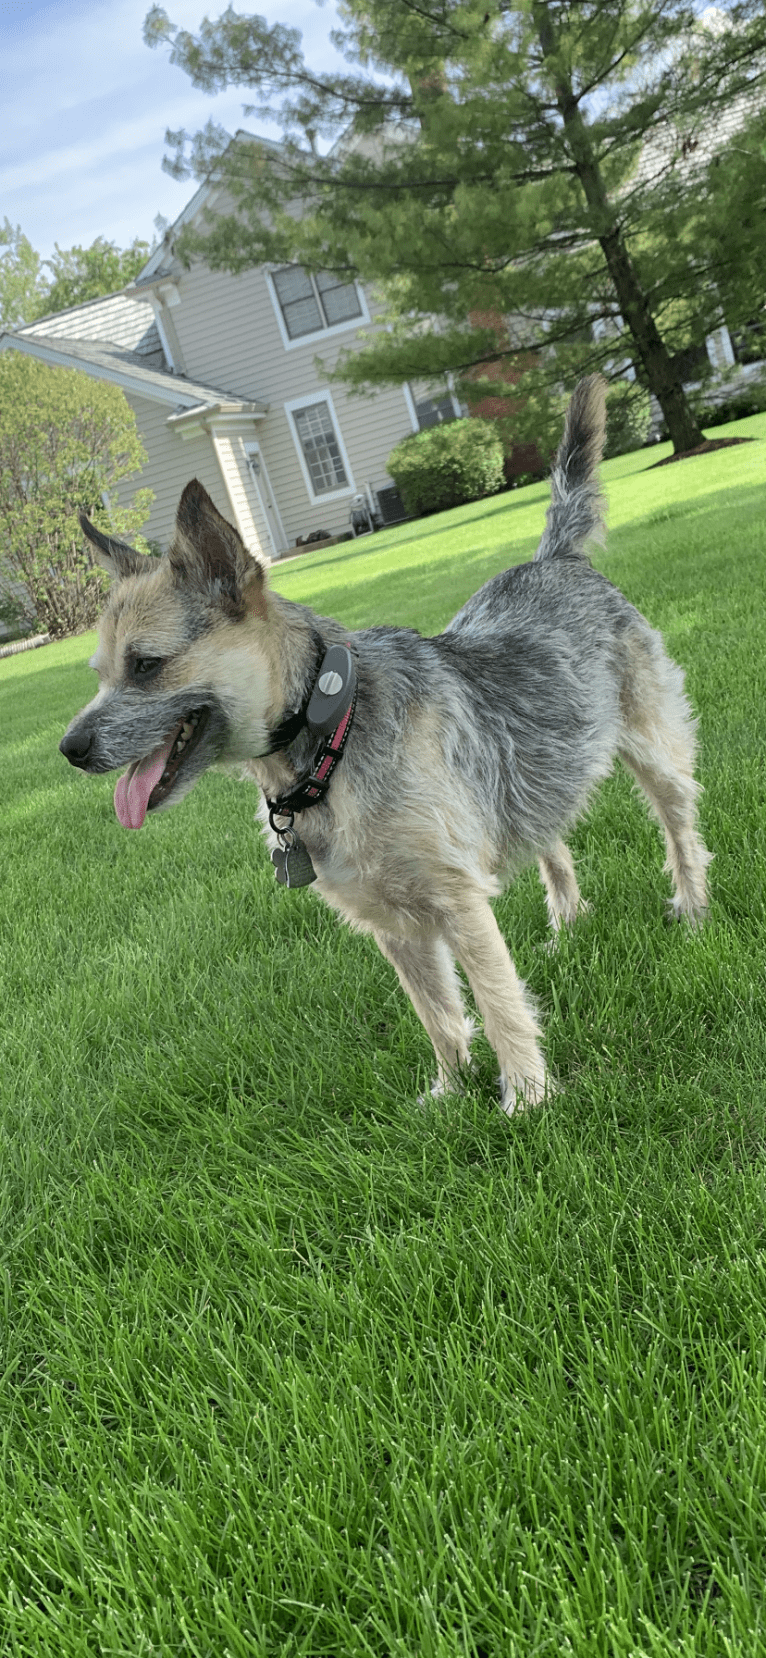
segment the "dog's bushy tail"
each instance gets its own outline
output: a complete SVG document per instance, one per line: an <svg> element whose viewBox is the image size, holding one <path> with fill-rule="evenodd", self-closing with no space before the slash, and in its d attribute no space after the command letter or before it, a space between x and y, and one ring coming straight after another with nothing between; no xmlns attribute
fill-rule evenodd
<svg viewBox="0 0 766 1658"><path fill-rule="evenodd" d="M535 556L536 560L575 554L584 555L586 540L602 538L604 531L604 498L601 492L598 469L603 451L606 419L606 384L599 374L581 380L575 389L567 411L563 436L553 465L551 477L551 502L546 519L546 526Z"/></svg>

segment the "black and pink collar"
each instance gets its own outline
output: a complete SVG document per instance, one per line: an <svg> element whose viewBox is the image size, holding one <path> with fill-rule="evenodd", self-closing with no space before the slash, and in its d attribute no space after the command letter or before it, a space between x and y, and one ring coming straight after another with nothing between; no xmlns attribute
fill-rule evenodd
<svg viewBox="0 0 766 1658"><path fill-rule="evenodd" d="M271 734L270 754L286 749L305 726L311 734L323 740L313 758L310 771L289 790L275 800L267 799L271 826L277 832L276 817L292 821L295 814L319 803L325 796L333 773L342 755L353 720L357 694L357 677L354 656L347 644L326 647L320 635L315 634L318 664L308 692L300 709L284 718Z"/></svg>

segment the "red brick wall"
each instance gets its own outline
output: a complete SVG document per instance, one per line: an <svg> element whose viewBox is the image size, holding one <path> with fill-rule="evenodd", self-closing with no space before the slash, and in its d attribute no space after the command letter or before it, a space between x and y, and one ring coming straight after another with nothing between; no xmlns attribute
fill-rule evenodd
<svg viewBox="0 0 766 1658"><path fill-rule="evenodd" d="M505 356L467 371L461 378L461 388L472 417L508 419L521 407L519 399L499 394L472 399L469 382L473 378L493 377L513 387L518 381L532 360L529 354ZM505 457L505 474L508 483L524 473L546 471L545 464L534 443L513 444ZM494 328L499 347L508 342L501 316L495 312L475 312L470 315L473 326Z"/></svg>

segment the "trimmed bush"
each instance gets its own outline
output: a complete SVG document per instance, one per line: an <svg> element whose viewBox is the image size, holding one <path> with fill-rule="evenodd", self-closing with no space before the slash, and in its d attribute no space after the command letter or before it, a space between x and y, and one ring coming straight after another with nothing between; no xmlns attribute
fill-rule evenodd
<svg viewBox="0 0 766 1658"><path fill-rule="evenodd" d="M706 387L703 393L695 399L695 408L703 428L716 427L766 410L766 377L762 374L747 375L738 367L721 376L714 388Z"/></svg>
<svg viewBox="0 0 766 1658"><path fill-rule="evenodd" d="M387 468L398 489L407 513L413 517L440 511L498 492L505 484L503 447L493 421L470 417L426 429L403 440L388 457Z"/></svg>
<svg viewBox="0 0 766 1658"><path fill-rule="evenodd" d="M604 458L607 459L642 448L648 442L652 421L649 392L635 383L619 380L609 386L607 392L607 420Z"/></svg>

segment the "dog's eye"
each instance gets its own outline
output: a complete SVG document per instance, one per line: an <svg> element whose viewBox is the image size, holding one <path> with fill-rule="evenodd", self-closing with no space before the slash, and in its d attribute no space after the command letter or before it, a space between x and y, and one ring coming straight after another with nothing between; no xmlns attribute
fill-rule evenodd
<svg viewBox="0 0 766 1658"><path fill-rule="evenodd" d="M157 657L150 657L134 657L132 663L132 676L134 680L144 682L155 676L163 666L164 659Z"/></svg>

